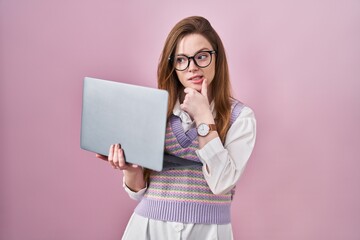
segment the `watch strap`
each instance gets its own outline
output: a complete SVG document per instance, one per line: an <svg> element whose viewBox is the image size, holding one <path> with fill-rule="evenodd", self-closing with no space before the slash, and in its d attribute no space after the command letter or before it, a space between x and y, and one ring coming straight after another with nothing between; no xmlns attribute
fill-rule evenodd
<svg viewBox="0 0 360 240"><path fill-rule="evenodd" d="M217 124L207 124L209 127L209 131L216 131L217 130L216 125Z"/></svg>

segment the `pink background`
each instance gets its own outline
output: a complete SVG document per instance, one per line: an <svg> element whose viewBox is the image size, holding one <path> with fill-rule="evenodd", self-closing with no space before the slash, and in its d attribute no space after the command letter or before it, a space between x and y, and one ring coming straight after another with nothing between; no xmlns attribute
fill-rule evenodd
<svg viewBox="0 0 360 240"><path fill-rule="evenodd" d="M0 174L0 240L77 240L120 239L128 219L136 203L128 198L122 188L122 174L79 148L80 118L83 76L89 76L156 87L156 67L166 35L178 20L191 15L203 15L209 19L222 38L227 51L235 96L251 106L256 113L258 122L258 137L255 151L239 184L233 205L233 222L235 238L256 240L271 239L281 240L360 239L360 160L359 156L360 86L360 2L356 0L242 1L228 3L224 1L164 1L87 0L67 1L35 0L31 1L1 0L0 5L0 147L1 151Z"/></svg>

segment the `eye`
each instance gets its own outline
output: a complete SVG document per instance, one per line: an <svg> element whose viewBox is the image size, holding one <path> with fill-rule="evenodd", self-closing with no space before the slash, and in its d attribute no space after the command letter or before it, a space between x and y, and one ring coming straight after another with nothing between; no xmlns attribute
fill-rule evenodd
<svg viewBox="0 0 360 240"><path fill-rule="evenodd" d="M209 53L205 52L201 52L197 54L196 57L197 60L205 60L209 57Z"/></svg>
<svg viewBox="0 0 360 240"><path fill-rule="evenodd" d="M187 60L187 58L183 56L177 56L175 60L176 62L176 63L180 64L186 62Z"/></svg>

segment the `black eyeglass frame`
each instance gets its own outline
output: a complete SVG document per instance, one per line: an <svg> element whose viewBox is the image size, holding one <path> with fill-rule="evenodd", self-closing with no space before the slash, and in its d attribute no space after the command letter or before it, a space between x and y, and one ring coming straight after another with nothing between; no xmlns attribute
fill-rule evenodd
<svg viewBox="0 0 360 240"><path fill-rule="evenodd" d="M212 55L217 53L216 52L215 50L202 50L198 52L194 55L192 56L187 56L183 54L177 55L178 56L183 56L187 58L188 59L188 63L186 67L187 68L185 68L181 70L177 69L174 65L173 67L178 71L185 71L190 65L190 60L192 59L196 66L200 68L205 68L209 66L211 64L212 60ZM202 52L206 52L210 54L210 61L208 65L204 66L199 66L195 58L195 56L199 54L200 53L204 53ZM169 57L168 60L173 63L174 59L174 57Z"/></svg>

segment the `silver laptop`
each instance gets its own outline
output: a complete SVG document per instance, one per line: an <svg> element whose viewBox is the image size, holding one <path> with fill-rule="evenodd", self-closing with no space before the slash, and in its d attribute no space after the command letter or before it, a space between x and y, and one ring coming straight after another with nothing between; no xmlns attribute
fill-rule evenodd
<svg viewBox="0 0 360 240"><path fill-rule="evenodd" d="M164 154L164 150L168 96L167 91L163 90L110 81L86 77L83 83L83 92L82 115L80 147L85 150L98 153L107 156L111 144L120 143L124 151L126 162L139 165L157 171L161 171L164 169L195 166L201 165L201 163L179 158L172 155Z"/></svg>

